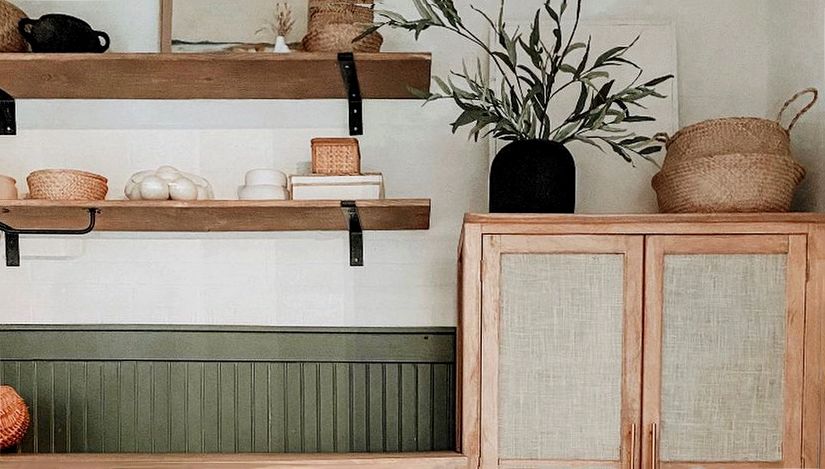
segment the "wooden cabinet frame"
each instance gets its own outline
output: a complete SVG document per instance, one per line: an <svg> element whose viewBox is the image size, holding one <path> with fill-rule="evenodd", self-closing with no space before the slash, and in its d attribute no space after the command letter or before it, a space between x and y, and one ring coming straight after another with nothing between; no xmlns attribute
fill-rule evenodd
<svg viewBox="0 0 825 469"><path fill-rule="evenodd" d="M482 348L482 324L483 238L504 235L549 235L572 236L621 235L654 236L659 235L676 236L719 237L749 235L778 235L793 244L804 240L807 249L791 249L795 254L791 263L802 262L802 257L807 256L807 271L801 279L789 279L790 283L805 282L804 314L803 324L794 323L794 327L804 327L804 356L801 360L803 387L799 396L802 400L800 419L795 425L801 425L800 459L804 468L822 467L821 461L825 462L825 434L821 430L823 415L823 358L825 354L825 341L823 337L822 316L825 311L825 214L661 215L472 215L466 216L460 252L459 327L459 379L458 406L459 430L458 439L461 452L469 458L469 467L477 467L482 454L482 415L490 411L482 406ZM640 437L647 433L647 429L639 428ZM797 370L801 364L798 359L794 366ZM640 465L639 469L651 469L645 465Z"/></svg>
<svg viewBox="0 0 825 469"><path fill-rule="evenodd" d="M624 298L623 319L621 406L621 428L617 429L622 436L619 461L549 461L501 461L501 467L516 466L526 463L539 463L544 467L580 465L621 468L635 468L639 449L639 429L641 414L641 376L643 249L644 238L640 236L562 236L545 237L511 236L483 236L483 284L499 285L502 254L620 254L624 256L623 283ZM486 378L482 381L481 396L481 406L490 416L481 430L481 469L498 467L492 461L499 461L498 444L498 415L499 355L500 299L497 288L489 288L482 291L482 317L481 374Z"/></svg>
<svg viewBox="0 0 825 469"><path fill-rule="evenodd" d="M679 236L649 236L646 245L645 321L644 344L645 353L643 402L644 428L642 467L659 467L665 469L687 469L705 466L735 469L758 468L797 468L802 464L801 453L804 335L807 237L802 235ZM655 452L654 426L660 423L661 389L661 367L664 267L665 256L672 254L787 254L786 298L787 298L784 402L783 461L777 462L720 463L716 462L661 462L652 457Z"/></svg>

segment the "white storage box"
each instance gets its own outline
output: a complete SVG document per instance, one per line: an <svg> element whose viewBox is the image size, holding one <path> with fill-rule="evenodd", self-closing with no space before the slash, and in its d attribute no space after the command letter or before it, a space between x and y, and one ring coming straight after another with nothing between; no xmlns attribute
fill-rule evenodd
<svg viewBox="0 0 825 469"><path fill-rule="evenodd" d="M291 177L292 200L378 200L384 198L384 191L383 176L379 174L366 174L355 176L322 176L316 175Z"/></svg>

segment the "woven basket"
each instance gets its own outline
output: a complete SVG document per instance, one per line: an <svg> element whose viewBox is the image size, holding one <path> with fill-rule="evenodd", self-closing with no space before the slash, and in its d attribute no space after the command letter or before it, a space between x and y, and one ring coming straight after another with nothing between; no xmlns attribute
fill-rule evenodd
<svg viewBox="0 0 825 469"><path fill-rule="evenodd" d="M30 423L30 418L28 409L24 401L13 388L6 386L0 386L0 450L17 446L23 439Z"/></svg>
<svg viewBox="0 0 825 469"><path fill-rule="evenodd" d="M351 138L320 138L312 140L312 174L335 176L356 175L361 174L360 153L359 143L357 139Z"/></svg>
<svg viewBox="0 0 825 469"><path fill-rule="evenodd" d="M18 30L18 24L20 20L28 17L24 12L12 4L5 0L0 0L0 52L24 52L28 51L28 45Z"/></svg>
<svg viewBox="0 0 825 469"><path fill-rule="evenodd" d="M310 0L309 9L309 21L308 26L310 30L329 24L371 24L374 20L374 12L371 6L371 2L360 2L336 0Z"/></svg>
<svg viewBox="0 0 825 469"><path fill-rule="evenodd" d="M756 153L765 154L791 155L790 133L801 117L812 108L819 96L816 89L805 89L786 102L776 120L753 118L729 118L709 120L684 128L670 138L663 134L657 136L667 144L667 156L663 165L665 169L691 160L719 155ZM788 108L801 97L808 94L812 96L811 102L800 111L786 129L781 123Z"/></svg>
<svg viewBox="0 0 825 469"><path fill-rule="evenodd" d="M657 193L660 211L664 213L735 213L786 212L790 210L795 190L805 177L805 169L790 156L767 154L728 154L694 159L665 169L653 178L653 186Z"/></svg>
<svg viewBox="0 0 825 469"><path fill-rule="evenodd" d="M308 52L349 52L372 53L379 52L383 43L383 38L380 33L375 32L355 42L352 41L365 31L365 27L353 24L328 24L310 30L302 41L303 49Z"/></svg>
<svg viewBox="0 0 825 469"><path fill-rule="evenodd" d="M104 200L108 192L108 180L104 177L96 174L75 170L57 169L59 170L42 170L31 173L27 179L31 198L45 200Z"/></svg>

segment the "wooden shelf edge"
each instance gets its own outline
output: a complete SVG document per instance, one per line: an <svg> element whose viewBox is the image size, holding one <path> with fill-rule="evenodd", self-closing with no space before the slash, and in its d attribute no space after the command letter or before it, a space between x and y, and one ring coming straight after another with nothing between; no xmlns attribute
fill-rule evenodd
<svg viewBox="0 0 825 469"><path fill-rule="evenodd" d="M54 467L69 468L99 469L117 467L143 468L190 467L240 467L272 468L321 467L351 469L363 467L379 468L440 469L468 469L469 460L466 456L453 452L437 452L431 453L357 454L298 454L192 455L124 455L1 455L0 462L4 468L50 468Z"/></svg>
<svg viewBox="0 0 825 469"><path fill-rule="evenodd" d="M347 225L340 201L203 201L197 202L113 201L56 201L21 200L17 201L0 201L0 221L17 229L71 229L84 226L88 222L88 209L99 209L96 231L150 232L267 232L290 231L347 231ZM431 201L427 199L387 199L356 202L364 231L392 231L427 230L430 226Z"/></svg>
<svg viewBox="0 0 825 469"><path fill-rule="evenodd" d="M346 99L336 53L296 53L287 54L217 53L141 53L63 54L0 53L0 87L17 99ZM432 57L429 53L388 52L355 55L363 97L367 99L415 99L409 88L429 89Z"/></svg>

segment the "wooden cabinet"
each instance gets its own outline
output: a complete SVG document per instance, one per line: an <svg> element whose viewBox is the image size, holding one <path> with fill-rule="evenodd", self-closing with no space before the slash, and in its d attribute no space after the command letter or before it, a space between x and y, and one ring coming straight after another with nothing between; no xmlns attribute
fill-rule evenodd
<svg viewBox="0 0 825 469"><path fill-rule="evenodd" d="M535 469L581 467L605 469L772 468L818 467L822 392L820 322L824 276L819 261L824 255L825 232L818 226L825 218L809 215L681 217L651 216L622 217L522 216L468 216L462 244L460 443L465 454L478 459L481 468Z"/></svg>

